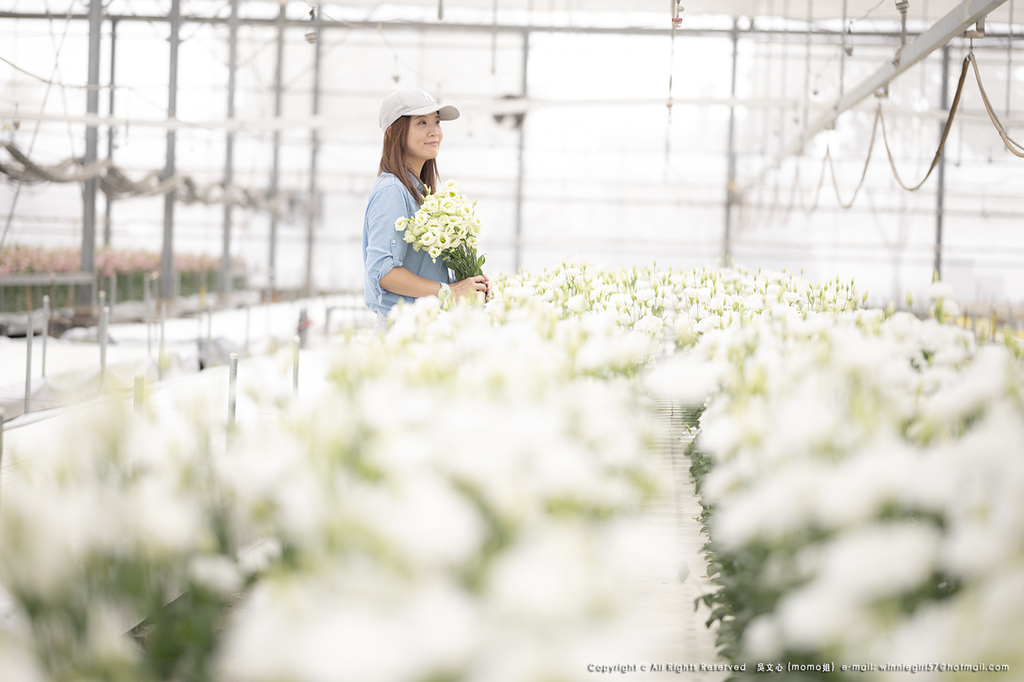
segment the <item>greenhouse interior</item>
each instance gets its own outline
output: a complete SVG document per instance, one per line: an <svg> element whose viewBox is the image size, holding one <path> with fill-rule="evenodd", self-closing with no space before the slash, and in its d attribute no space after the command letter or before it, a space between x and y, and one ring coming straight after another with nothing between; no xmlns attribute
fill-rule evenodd
<svg viewBox="0 0 1024 682"><path fill-rule="evenodd" d="M571 682L611 677L725 682L775 675L784 680L1024 680L1024 144L1024 4L1013 0L276 0L5 0L0 16L0 676L12 682Z"/></svg>

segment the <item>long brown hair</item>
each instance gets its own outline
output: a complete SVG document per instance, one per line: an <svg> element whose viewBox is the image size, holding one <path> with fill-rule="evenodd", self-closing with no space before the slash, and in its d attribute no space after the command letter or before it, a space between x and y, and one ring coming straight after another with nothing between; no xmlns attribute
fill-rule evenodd
<svg viewBox="0 0 1024 682"><path fill-rule="evenodd" d="M406 161L406 141L411 119L409 116L401 116L385 131L382 155L378 175L388 171L396 176L416 200L417 204L422 204L422 196L419 188L414 186ZM429 188L432 193L436 191L439 180L436 159L429 159L424 163L419 178L425 187Z"/></svg>

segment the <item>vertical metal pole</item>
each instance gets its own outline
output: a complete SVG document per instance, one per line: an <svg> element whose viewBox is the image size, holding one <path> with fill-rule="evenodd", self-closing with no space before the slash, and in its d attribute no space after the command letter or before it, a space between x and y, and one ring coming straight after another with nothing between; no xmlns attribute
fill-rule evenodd
<svg viewBox="0 0 1024 682"><path fill-rule="evenodd" d="M313 261L314 229L315 223L319 215L319 196L317 191L318 161L320 142L318 129L314 127L311 134L311 160L309 194L309 209L307 229L305 283L305 297L313 297ZM317 39L314 45L314 76L312 111L314 118L319 114L321 57L322 39Z"/></svg>
<svg viewBox="0 0 1024 682"><path fill-rule="evenodd" d="M805 132L808 122L808 105L811 89L810 85L811 81L811 66L810 68L812 49L811 51L812 42L811 38L813 14L813 0L808 0L807 5L807 19L805 37L806 46L805 63L804 108L803 106L802 128Z"/></svg>
<svg viewBox="0 0 1024 682"><path fill-rule="evenodd" d="M839 99L842 99L844 92L845 66L845 62L847 50L847 43L846 45L848 26L847 27L848 17L847 0L843 1L843 21L841 37L840 69L839 84Z"/></svg>
<svg viewBox="0 0 1024 682"><path fill-rule="evenodd" d="M212 329L213 311L209 310L207 313L207 324L206 345L208 356L211 352L212 344Z"/></svg>
<svg viewBox="0 0 1024 682"><path fill-rule="evenodd" d="M1011 92L1013 80L1012 73L1013 36L1014 16L1014 0L1011 0L1009 4L1009 13L1007 55L1007 76L1006 99L1006 116L1010 118L1011 112Z"/></svg>
<svg viewBox="0 0 1024 682"><path fill-rule="evenodd" d="M89 7L88 88L87 93L87 113L95 115L99 114L99 82L101 31L103 13L102 0L90 0ZM98 179L94 177L83 182L83 224L80 266L83 273L91 273L95 271L96 226L96 199ZM86 146L83 164L87 165L97 160L98 130L96 126L86 126ZM85 284L79 294L79 306L89 306L92 299L92 285Z"/></svg>
<svg viewBox="0 0 1024 682"><path fill-rule="evenodd" d="M293 336L293 395L298 395L299 375L299 364L301 340L299 336Z"/></svg>
<svg viewBox="0 0 1024 682"><path fill-rule="evenodd" d="M233 429L235 425L236 409L237 376L238 360L238 353L231 353L229 357L229 384L228 407L228 429Z"/></svg>
<svg viewBox="0 0 1024 682"><path fill-rule="evenodd" d="M274 111L275 118L280 118L282 111L282 79L284 38L286 14L286 4L281 4L278 19L277 54L274 85L274 94L275 98ZM268 258L268 286L269 292L268 303L272 301L276 288L276 254L278 219L276 210L273 210L270 217L269 253ZM275 128L273 135L273 147L272 172L270 186L270 200L276 199L278 192L281 133L279 128Z"/></svg>
<svg viewBox="0 0 1024 682"><path fill-rule="evenodd" d="M31 383L32 357L32 348L34 340L34 321L32 313L30 311L27 315L26 340L26 370L25 385L24 406L23 413L27 415L30 411Z"/></svg>
<svg viewBox="0 0 1024 682"><path fill-rule="evenodd" d="M515 238L514 271L518 273L522 264L522 247L523 203L525 167L524 159L525 145L525 131L526 109L518 120L518 171L516 189ZM524 31L523 39L521 75L521 91L524 107L528 96L528 69L530 42L529 41L530 35L529 31Z"/></svg>
<svg viewBox="0 0 1024 682"><path fill-rule="evenodd" d="M134 388L133 392L134 402L134 413L137 415L141 413L144 405L145 375L144 373L136 373L134 379Z"/></svg>
<svg viewBox="0 0 1024 682"><path fill-rule="evenodd" d="M223 209L223 237L220 282L220 306L229 306L232 287L231 256L231 241L233 205L231 201L225 201ZM232 0L229 24L229 63L227 116L229 121L235 117L235 97L236 89L238 21L239 0ZM227 192L233 181L234 153L235 132L229 129L227 133L224 179L224 188Z"/></svg>
<svg viewBox="0 0 1024 682"><path fill-rule="evenodd" d="M116 305L117 297L117 284L118 278L115 272L109 279L108 290L109 288L108 305L112 307Z"/></svg>
<svg viewBox="0 0 1024 682"><path fill-rule="evenodd" d="M110 310L109 306L103 306L100 317L99 337L100 355L100 389L102 390L105 383L107 346L108 329L109 323Z"/></svg>
<svg viewBox="0 0 1024 682"><path fill-rule="evenodd" d="M944 150L939 160L938 171L938 184L936 198L936 238L934 264L934 276L940 280L942 276L942 253L944 206L944 200L946 155ZM942 84L940 92L940 109L944 111L948 106L949 68L950 53L948 45L942 48L943 65L942 70ZM940 124L940 141L944 128L944 124Z"/></svg>
<svg viewBox="0 0 1024 682"><path fill-rule="evenodd" d="M493 0L493 15L491 57L492 57L491 72L493 76L496 72L496 61L498 33L497 31L498 23L498 0Z"/></svg>
<svg viewBox="0 0 1024 682"><path fill-rule="evenodd" d="M790 31L788 25L783 32L782 38L780 62L780 98L784 101L788 101L787 96L787 86L788 62L790 39ZM784 106L780 106L778 114L779 116L779 153L786 147L786 120L788 113ZM788 0L783 0L783 18L784 22L788 22L789 10L789 4Z"/></svg>
<svg viewBox="0 0 1024 682"><path fill-rule="evenodd" d="M732 218L737 197L736 186L735 120L735 104L730 104L728 135L728 165L727 188L723 242L723 264L727 268L732 258L731 234L732 228ZM735 19L731 34L732 40L731 93L731 99L735 101L737 82L738 42L739 38L738 19Z"/></svg>
<svg viewBox="0 0 1024 682"><path fill-rule="evenodd" d="M176 188L171 188L165 196L163 243L161 262L161 298L166 301L172 297L174 278L173 250L174 208L176 197ZM170 16L170 59L168 93L168 118L173 120L176 116L179 37L180 21L180 0L172 0ZM167 136L166 166L163 178L167 179L176 175L176 133L174 129L168 129Z"/></svg>
<svg viewBox="0 0 1024 682"><path fill-rule="evenodd" d="M49 335L51 316L51 303L50 296L43 296L43 318L44 320L42 346L41 369L41 375L45 380L46 374L47 344L47 339Z"/></svg>
<svg viewBox="0 0 1024 682"><path fill-rule="evenodd" d="M109 100L108 108L110 117L114 117L115 105L116 45L116 30L118 21L112 18L111 23L110 54ZM103 240L104 247L110 247L111 243L112 221L112 208L113 200L110 195L106 195L105 202L105 210ZM114 148L114 125L109 125L107 131L107 159L112 160Z"/></svg>
<svg viewBox="0 0 1024 682"><path fill-rule="evenodd" d="M245 341L243 350L246 355L249 355L250 338L251 316L251 306L247 303L245 306Z"/></svg>

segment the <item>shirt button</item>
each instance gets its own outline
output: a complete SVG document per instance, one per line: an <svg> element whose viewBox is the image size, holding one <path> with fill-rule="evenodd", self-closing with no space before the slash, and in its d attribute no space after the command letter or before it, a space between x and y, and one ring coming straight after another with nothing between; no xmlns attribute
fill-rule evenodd
<svg viewBox="0 0 1024 682"><path fill-rule="evenodd" d="M396 242L396 240L394 239L392 239L392 244L395 244Z"/></svg>

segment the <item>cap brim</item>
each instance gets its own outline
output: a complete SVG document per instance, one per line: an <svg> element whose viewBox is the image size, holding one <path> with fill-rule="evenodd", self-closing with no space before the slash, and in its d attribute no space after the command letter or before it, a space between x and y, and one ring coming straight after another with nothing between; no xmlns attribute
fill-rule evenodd
<svg viewBox="0 0 1024 682"><path fill-rule="evenodd" d="M415 116L425 115L433 113L438 113L442 121L448 121L457 119L461 116L459 110L455 107L450 105L440 106L434 104L406 112L402 115Z"/></svg>

